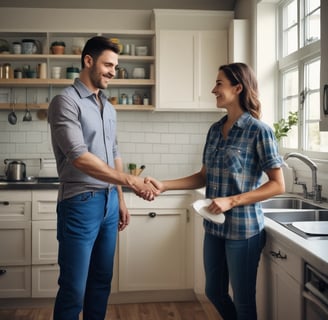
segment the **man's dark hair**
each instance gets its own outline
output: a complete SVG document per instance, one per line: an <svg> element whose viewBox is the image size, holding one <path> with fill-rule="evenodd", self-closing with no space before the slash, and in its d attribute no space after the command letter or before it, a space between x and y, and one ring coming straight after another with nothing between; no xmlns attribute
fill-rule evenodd
<svg viewBox="0 0 328 320"><path fill-rule="evenodd" d="M106 38L101 36L96 36L94 37L89 39L86 43L83 49L81 57L81 62L82 70L84 67L84 58L86 55L90 55L96 62L98 58L102 53L102 52L106 50L110 50L118 54L119 54L119 49L117 45Z"/></svg>

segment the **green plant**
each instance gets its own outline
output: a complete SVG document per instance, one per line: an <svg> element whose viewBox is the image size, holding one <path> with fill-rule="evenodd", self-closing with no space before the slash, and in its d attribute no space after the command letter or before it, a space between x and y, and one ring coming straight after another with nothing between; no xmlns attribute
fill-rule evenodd
<svg viewBox="0 0 328 320"><path fill-rule="evenodd" d="M298 113L297 111L295 112L289 112L289 116L288 116L287 120L283 118L281 119L277 122L273 124L274 129L274 133L276 138L278 142L280 141L282 137L286 137L288 133L292 128L292 126L296 125L298 121Z"/></svg>

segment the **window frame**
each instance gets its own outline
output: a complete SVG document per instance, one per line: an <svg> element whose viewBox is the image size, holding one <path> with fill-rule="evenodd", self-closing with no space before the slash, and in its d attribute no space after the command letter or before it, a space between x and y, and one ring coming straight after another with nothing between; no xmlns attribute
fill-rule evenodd
<svg viewBox="0 0 328 320"><path fill-rule="evenodd" d="M279 2L276 7L277 23L277 45L278 43L277 58L278 106L277 118L286 117L283 113L283 80L283 72L287 71L294 67L298 68L299 85L298 104L298 112L299 118L298 125L298 144L297 149L284 146L282 141L279 146L280 150L284 153L294 151L301 152L312 158L327 159L328 155L328 152L311 151L305 150L306 144L306 129L304 124L309 122L304 120L306 117L306 111L303 104L301 105L300 93L304 87L305 79L305 72L304 66L311 61L321 58L320 45L320 38L305 45L306 40L305 19L305 0L296 0L298 4L297 20L298 30L297 32L298 36L298 50L286 56L283 56L285 38L283 34L284 30L283 15L283 7L295 0L285 0Z"/></svg>

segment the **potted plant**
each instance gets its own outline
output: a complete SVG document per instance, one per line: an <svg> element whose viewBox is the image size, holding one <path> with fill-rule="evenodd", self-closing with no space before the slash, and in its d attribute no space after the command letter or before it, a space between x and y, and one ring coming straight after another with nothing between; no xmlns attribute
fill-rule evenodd
<svg viewBox="0 0 328 320"><path fill-rule="evenodd" d="M274 129L274 133L276 138L278 142L280 141L282 137L286 137L288 133L292 128L292 126L296 125L298 121L298 113L297 111L295 112L289 112L289 115L287 119L282 118L277 122L273 124Z"/></svg>
<svg viewBox="0 0 328 320"><path fill-rule="evenodd" d="M52 53L55 54L64 54L65 50L65 42L61 41L54 41L53 43L52 41L51 47L51 49L50 47Z"/></svg>

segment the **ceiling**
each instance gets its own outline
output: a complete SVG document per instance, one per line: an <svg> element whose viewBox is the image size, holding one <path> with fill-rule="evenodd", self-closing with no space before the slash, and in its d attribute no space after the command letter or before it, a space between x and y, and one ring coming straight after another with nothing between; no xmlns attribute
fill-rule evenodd
<svg viewBox="0 0 328 320"><path fill-rule="evenodd" d="M162 9L183 9L206 10L222 10L224 11L229 10L233 11L235 6L236 0L158 0L91 0L57 0L53 1L35 0L0 0L0 7L43 8L70 8L83 9L83 8L90 9L119 9L150 10L155 8Z"/></svg>

